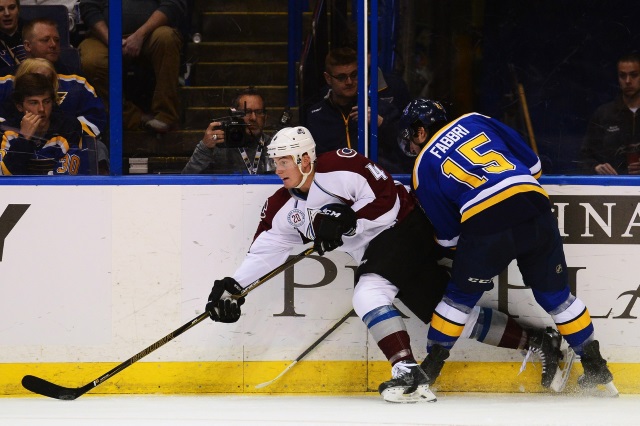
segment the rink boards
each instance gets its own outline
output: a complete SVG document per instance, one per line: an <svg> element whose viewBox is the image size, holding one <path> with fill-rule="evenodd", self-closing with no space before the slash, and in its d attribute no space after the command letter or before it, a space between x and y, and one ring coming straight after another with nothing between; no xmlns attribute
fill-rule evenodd
<svg viewBox="0 0 640 426"><path fill-rule="evenodd" d="M231 274L241 261L253 237L264 200L279 187L275 182L255 185L24 185L0 186L0 286L0 395L25 394L19 382L24 374L34 374L65 386L81 386L96 378L201 313L214 280ZM96 388L93 393L299 392L372 392L390 373L387 362L358 318L351 318L277 382L258 391L254 386L275 377L351 308L354 264L346 254L334 252L325 257L312 256L265 284L248 297L239 323L226 325L207 320ZM572 287L589 308L600 343L622 393L640 393L640 332L638 325L640 286L640 188L633 186L546 185L563 234ZM437 386L449 391L540 392L540 364L531 364L519 375L523 354L462 340L456 346ZM548 315L535 305L530 290L523 287L515 264L495 279L496 286L480 303L508 312L527 325L551 325ZM405 315L416 355L425 356L426 328L401 303L397 304ZM572 374L577 377L582 368L576 364Z"/></svg>

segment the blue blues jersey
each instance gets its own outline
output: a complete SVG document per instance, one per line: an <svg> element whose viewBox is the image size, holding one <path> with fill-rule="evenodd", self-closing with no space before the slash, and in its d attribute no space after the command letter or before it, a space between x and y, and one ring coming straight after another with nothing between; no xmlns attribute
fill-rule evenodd
<svg viewBox="0 0 640 426"><path fill-rule="evenodd" d="M84 145L83 133L81 124L76 118L54 108L50 117L50 126L44 135L27 139L19 133L20 117L4 125L4 132L0 141L0 176L44 174L64 175L95 174L95 166L91 164L93 160L90 152Z"/></svg>
<svg viewBox="0 0 640 426"><path fill-rule="evenodd" d="M19 17L18 20L18 25L14 33L10 35L4 32L0 32L0 75L4 75L8 74L23 61L27 58L27 53L24 47L22 34L25 21Z"/></svg>
<svg viewBox="0 0 640 426"><path fill-rule="evenodd" d="M536 180L541 174L541 161L516 131L496 120L477 113L469 113L449 123L432 137L422 150L415 164L412 179L412 185L420 203L435 227L437 241L442 246L452 248L456 246L459 234L466 223L472 222L478 232L494 227L499 228L513 219L525 219L537 213L548 204L548 196ZM520 203L520 197L527 202ZM501 210L502 205L510 207ZM484 215L481 220L475 220Z"/></svg>
<svg viewBox="0 0 640 426"><path fill-rule="evenodd" d="M90 136L98 136L106 130L107 122L106 110L102 101L96 94L95 89L89 84L85 78L77 75L58 74L58 103L61 110L76 117L81 123L84 133ZM11 100L15 79L13 75L0 77L0 117L6 120L10 120L14 117L21 116Z"/></svg>

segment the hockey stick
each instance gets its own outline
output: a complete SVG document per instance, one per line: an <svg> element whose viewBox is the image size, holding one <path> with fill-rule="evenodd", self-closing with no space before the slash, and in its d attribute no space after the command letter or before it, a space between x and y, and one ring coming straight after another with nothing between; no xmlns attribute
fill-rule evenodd
<svg viewBox="0 0 640 426"><path fill-rule="evenodd" d="M311 254L315 251L315 247L309 247L302 252L296 255L278 267L277 267L270 272L266 274L251 284L247 286L241 294L234 297L237 298L244 297L253 290L272 278L305 258Z"/></svg>
<svg viewBox="0 0 640 426"><path fill-rule="evenodd" d="M354 312L353 308L320 337L310 346L302 353L284 370L277 376L273 379L269 381L256 385L255 388L257 389L265 387L271 384L277 380L285 374L295 365L301 360L316 347L327 337L348 319Z"/></svg>
<svg viewBox="0 0 640 426"><path fill-rule="evenodd" d="M52 398L64 400L74 400L125 369L131 365L180 335L210 316L207 311L198 316L151 345L132 357L117 366L93 381L83 386L76 388L71 388L58 385L41 378L35 376L29 375L24 376L22 380L22 386L31 392ZM300 253L246 287L239 297L243 297L270 279L286 269L292 266L314 252L314 248L309 248Z"/></svg>
<svg viewBox="0 0 640 426"><path fill-rule="evenodd" d="M514 64L510 63L509 65L509 70L512 76L514 86L516 90L521 108L521 110L527 131L529 139L529 144L532 149L536 155L539 155L537 146L534 135L533 128L528 108L528 106L525 94L524 87L518 80L517 73Z"/></svg>

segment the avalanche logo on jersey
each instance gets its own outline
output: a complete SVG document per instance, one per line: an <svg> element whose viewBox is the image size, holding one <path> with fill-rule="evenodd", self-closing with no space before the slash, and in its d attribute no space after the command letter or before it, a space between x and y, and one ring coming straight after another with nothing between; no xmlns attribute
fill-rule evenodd
<svg viewBox="0 0 640 426"><path fill-rule="evenodd" d="M305 221L305 215L303 211L299 209L295 208L288 213L287 218L288 223L295 228L298 228L304 225Z"/></svg>
<svg viewBox="0 0 640 426"><path fill-rule="evenodd" d="M337 151L337 155L344 158L350 158L355 157L357 153L355 150L348 148L343 148L338 150Z"/></svg>

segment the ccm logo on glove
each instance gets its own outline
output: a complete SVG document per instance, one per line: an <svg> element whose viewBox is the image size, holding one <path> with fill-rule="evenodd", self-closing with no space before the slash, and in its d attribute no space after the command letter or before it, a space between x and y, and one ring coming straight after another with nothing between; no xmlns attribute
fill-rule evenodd
<svg viewBox="0 0 640 426"><path fill-rule="evenodd" d="M355 234L357 222L357 217L354 211L347 205L335 203L326 205L319 210L313 219L313 228L315 235L314 247L319 254L322 255L339 247L343 244L342 235L351 236Z"/></svg>

